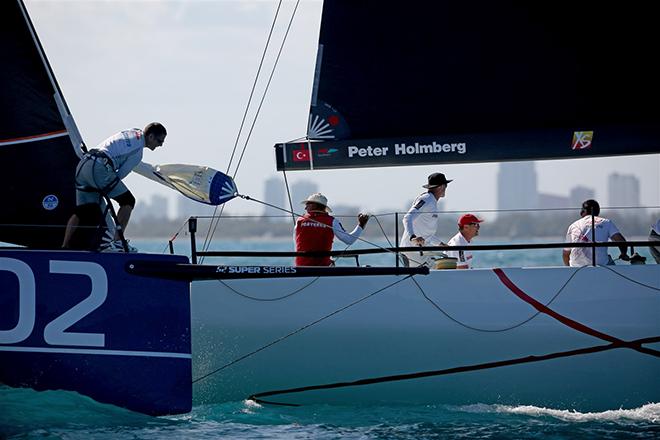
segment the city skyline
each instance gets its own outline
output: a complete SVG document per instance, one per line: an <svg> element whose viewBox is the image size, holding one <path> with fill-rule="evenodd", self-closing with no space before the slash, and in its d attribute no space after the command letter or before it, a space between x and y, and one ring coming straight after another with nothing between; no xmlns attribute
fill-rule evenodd
<svg viewBox="0 0 660 440"><path fill-rule="evenodd" d="M599 200L596 196L595 189L584 185L577 185L569 189L568 193L548 193L538 191L537 181L538 177L534 162L501 164L499 165L497 189L498 201L497 211L510 211L536 209L571 209L580 206L582 202L588 199L597 199L603 207L639 207L640 193L639 179L633 175L614 173L607 175L607 193ZM134 221L150 217L176 219L192 216L212 216L216 207L199 203L175 193L171 199L160 194L154 194L149 198L140 201L140 208L135 210ZM253 215L266 217L273 221L288 221L290 207L284 179L276 174L264 179L262 200L269 205L262 205L262 211ZM310 194L321 191L316 183L310 180L303 179L291 184L289 189L294 214L300 214L304 211L301 202ZM334 212L346 215L352 215L362 211L359 204L328 200ZM378 208L373 212L398 212L403 213L408 210L415 195L407 200L400 201L399 206L383 206ZM446 199L441 199L439 203L440 211L445 210ZM225 211L235 214L251 214L232 210L230 205Z"/></svg>

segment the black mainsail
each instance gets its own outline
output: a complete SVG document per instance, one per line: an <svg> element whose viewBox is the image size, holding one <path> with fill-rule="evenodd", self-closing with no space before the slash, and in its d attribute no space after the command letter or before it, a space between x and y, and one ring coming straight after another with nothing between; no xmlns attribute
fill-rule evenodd
<svg viewBox="0 0 660 440"><path fill-rule="evenodd" d="M308 142L276 145L277 170L338 168L572 158L660 153L660 89L657 85L660 70L652 54L657 52L657 31L649 4L635 1L611 6L595 1L542 3L513 1L441 2L392 2L337 0L324 2L313 94L309 119Z"/></svg>
<svg viewBox="0 0 660 440"><path fill-rule="evenodd" d="M58 248L61 244L64 227L75 206L74 172L78 161L76 146L80 144L80 138L25 8L21 0L0 1L0 44L3 61L0 67L0 161L2 168L0 175L0 186L3 196L3 205L0 211L0 241L39 248Z"/></svg>

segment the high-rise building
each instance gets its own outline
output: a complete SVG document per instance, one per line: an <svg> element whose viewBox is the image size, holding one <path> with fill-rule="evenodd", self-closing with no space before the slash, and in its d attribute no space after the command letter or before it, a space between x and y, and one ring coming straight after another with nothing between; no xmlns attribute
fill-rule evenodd
<svg viewBox="0 0 660 440"><path fill-rule="evenodd" d="M508 162L500 164L497 179L497 205L499 210L522 209L534 209L539 207L538 199L537 180L537 175L534 162Z"/></svg>
<svg viewBox="0 0 660 440"><path fill-rule="evenodd" d="M137 208L132 212L131 219L134 222L139 222L146 219L167 220L169 217L168 213L169 205L169 199L163 195L153 194L149 200L142 199L136 204Z"/></svg>
<svg viewBox="0 0 660 440"><path fill-rule="evenodd" d="M608 204L610 207L631 206L640 206L640 188L639 179L633 175L626 175L615 173L608 175L607 191L608 189Z"/></svg>
<svg viewBox="0 0 660 440"><path fill-rule="evenodd" d="M285 202L285 188L283 180L280 177L274 176L267 179L264 184L264 201L269 204L280 208L288 210L289 206L288 201ZM267 221L277 221L286 220L287 214L286 212L279 210L270 206L264 206L263 214Z"/></svg>
<svg viewBox="0 0 660 440"><path fill-rule="evenodd" d="M539 206L545 209L552 209L569 208L570 206L569 198L567 197L553 194L543 193L538 193L538 200Z"/></svg>
<svg viewBox="0 0 660 440"><path fill-rule="evenodd" d="M177 195L177 217L181 219L184 218L188 218L192 216L212 216L215 210L215 206L205 204L197 202L182 195Z"/></svg>
<svg viewBox="0 0 660 440"><path fill-rule="evenodd" d="M301 180L296 182L291 185L291 195L293 207L293 211L299 214L302 213L303 209L302 205L300 205L300 202L306 199L309 195L314 193L319 192L317 184L311 181L307 180ZM330 205L333 201L329 201Z"/></svg>
<svg viewBox="0 0 660 440"><path fill-rule="evenodd" d="M169 204L169 199L161 195L155 194L151 197L151 201L149 207L150 213L154 218L159 219L167 220L169 216L168 214Z"/></svg>
<svg viewBox="0 0 660 440"><path fill-rule="evenodd" d="M594 189L582 186L577 186L570 189L569 201L572 207L580 207L583 202L590 199L595 199L595 193Z"/></svg>

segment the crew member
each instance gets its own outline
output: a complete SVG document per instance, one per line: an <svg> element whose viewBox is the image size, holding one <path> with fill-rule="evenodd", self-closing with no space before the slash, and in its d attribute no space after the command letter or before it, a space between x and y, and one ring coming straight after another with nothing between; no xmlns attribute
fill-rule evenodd
<svg viewBox="0 0 660 440"><path fill-rule="evenodd" d="M76 185L76 207L74 213L68 221L63 242L62 248L69 249L75 229L82 221L84 225L98 225L101 220L100 202L103 196L107 196L116 201L119 205L117 216L118 227L113 241L103 246L100 251L124 251L118 230L125 231L135 204L135 198L121 180L127 176L141 161L144 147L153 151L162 145L167 134L165 127L157 121L149 124L142 130L136 128L123 131L112 136L84 155L77 166L75 179ZM138 251L131 247L130 251Z"/></svg>
<svg viewBox="0 0 660 440"><path fill-rule="evenodd" d="M440 246L445 245L436 235L438 224L438 203L440 198L445 197L447 186L452 180L447 180L443 173L434 173L428 176L428 183L422 186L428 191L418 196L414 201L411 207L403 218L403 223L404 231L401 240L401 247L423 246L427 245L432 246ZM410 265L420 265L426 262L426 258L422 257L419 253L408 252L404 253Z"/></svg>
<svg viewBox="0 0 660 440"><path fill-rule="evenodd" d="M294 232L294 236L297 252L309 252L313 251L324 252L331 252L333 240L335 236L345 244L351 245L359 238L369 218L366 214L358 214L358 224L351 233L347 232L336 218L330 215L331 210L328 206L327 198L320 193L314 193L301 203L305 205L306 213L297 219ZM331 266L333 262L330 256L317 257L297 256L295 260L295 266Z"/></svg>
<svg viewBox="0 0 660 440"><path fill-rule="evenodd" d="M450 246L468 246L473 238L479 235L480 225L483 221L472 214L465 214L460 217L458 221L458 233L451 238L447 244ZM472 252L465 250L452 250L447 252L447 256L457 258L457 269L470 269L472 266L473 257Z"/></svg>
<svg viewBox="0 0 660 440"><path fill-rule="evenodd" d="M615 224L610 220L599 216L600 212L600 207L597 201L591 199L583 202L580 214L581 218L570 225L567 232L566 238L566 242L573 243L592 243L592 235L595 236L595 242L606 242L610 240L618 242L625 242L625 239L619 231ZM579 248L565 248L563 251L563 261L566 266L577 267L593 264L593 250L589 247L581 247ZM595 247L596 265L601 265L614 264L605 247ZM618 247L621 253L619 258L625 261L629 260L627 253L627 247L624 243ZM592 230L592 215L593 217L593 224L596 228Z"/></svg>

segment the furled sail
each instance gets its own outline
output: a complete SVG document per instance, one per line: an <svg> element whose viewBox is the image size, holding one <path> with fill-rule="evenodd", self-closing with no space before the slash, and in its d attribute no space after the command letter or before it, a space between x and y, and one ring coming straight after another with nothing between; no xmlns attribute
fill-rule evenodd
<svg viewBox="0 0 660 440"><path fill-rule="evenodd" d="M0 174L0 186L3 197L0 213L0 241L39 248L55 248L61 245L64 227L75 206L74 172L78 161L77 145L80 145L80 137L60 92L24 6L20 0L0 1L0 42L2 57L0 68L0 163L2 167Z"/></svg>
<svg viewBox="0 0 660 440"><path fill-rule="evenodd" d="M309 142L276 145L277 170L311 169L571 158L660 153L660 89L657 85L660 69L653 56L657 51L656 23L650 4L634 1L610 6L596 1L568 2L479 1L475 2L396 2L333 0L324 3L308 132Z"/></svg>

